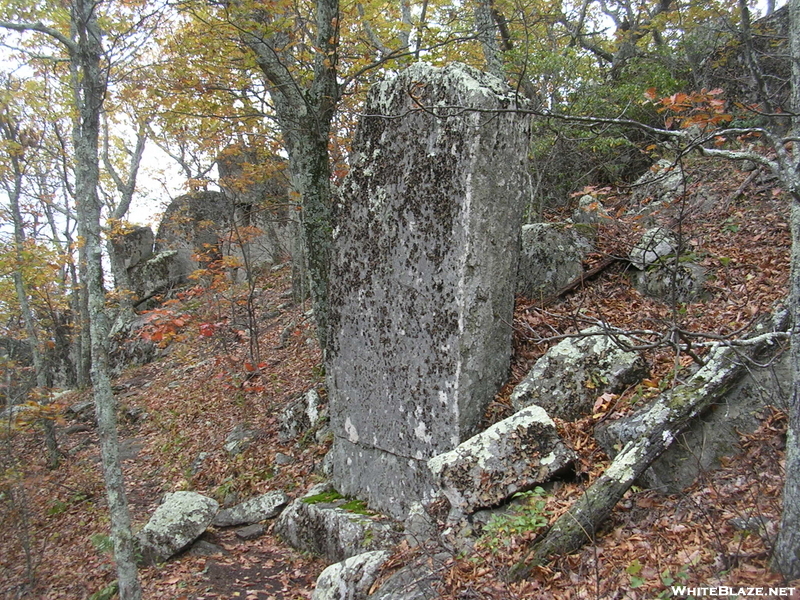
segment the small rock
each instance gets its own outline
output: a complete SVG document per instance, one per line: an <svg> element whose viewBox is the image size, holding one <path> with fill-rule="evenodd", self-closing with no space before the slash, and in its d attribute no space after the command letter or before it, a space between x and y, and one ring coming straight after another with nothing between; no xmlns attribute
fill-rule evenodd
<svg viewBox="0 0 800 600"><path fill-rule="evenodd" d="M242 540L247 541L255 539L259 537L264 534L265 530L264 526L259 524L254 524L236 530L235 535Z"/></svg>
<svg viewBox="0 0 800 600"><path fill-rule="evenodd" d="M220 546L204 540L198 540L190 547L189 553L196 556L211 556L219 554L227 554L226 550Z"/></svg>
<svg viewBox="0 0 800 600"><path fill-rule="evenodd" d="M180 551L202 534L211 523L218 510L218 503L214 500L195 492L181 491L166 495L164 502L158 507L148 522L136 536L141 552L142 559L145 564L155 564L166 560Z"/></svg>
<svg viewBox="0 0 800 600"><path fill-rule="evenodd" d="M490 427L483 432L467 440L451 451L435 456L428 461L428 466L456 512L471 513L476 509L494 506L509 498L514 494L546 481L573 461L575 457L574 452L565 446L557 434L554 422L541 407L533 405Z"/></svg>
<svg viewBox="0 0 800 600"><path fill-rule="evenodd" d="M220 527L225 527L244 524L251 524L278 516L289 500L285 493L278 491L274 491L253 498L235 506L220 511L214 519L213 525Z"/></svg>
<svg viewBox="0 0 800 600"><path fill-rule="evenodd" d="M287 455L280 452L276 453L274 461L276 465L283 466L291 464L295 462L294 458L288 455Z"/></svg>
<svg viewBox="0 0 800 600"><path fill-rule="evenodd" d="M659 227L647 230L644 234L641 239L631 251L629 257L631 264L639 270L643 270L657 263L662 263L666 257L676 254L678 249L678 245L674 235L668 229Z"/></svg>
<svg viewBox="0 0 800 600"><path fill-rule="evenodd" d="M378 577L381 568L391 555L385 551L373 551L354 556L343 561L329 566L320 575L317 580L315 589L312 595L312 600L364 600L367 596L371 587Z"/></svg>
<svg viewBox="0 0 800 600"><path fill-rule="evenodd" d="M239 424L236 425L229 435L226 438L224 448L230 455L234 456L240 454L246 450L258 436L258 432L247 428L245 424Z"/></svg>
<svg viewBox="0 0 800 600"><path fill-rule="evenodd" d="M204 461L211 455L207 452L200 452L196 458L192 462L190 466L190 472L192 476L194 476L201 472Z"/></svg>

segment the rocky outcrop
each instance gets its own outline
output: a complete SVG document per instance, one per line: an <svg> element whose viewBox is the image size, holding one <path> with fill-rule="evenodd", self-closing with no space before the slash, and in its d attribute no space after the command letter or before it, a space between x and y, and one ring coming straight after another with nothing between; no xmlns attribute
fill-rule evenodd
<svg viewBox="0 0 800 600"><path fill-rule="evenodd" d="M337 562L364 552L388 548L398 541L399 534L393 530L389 522L378 515L369 514L363 502L350 500L341 496L329 484L322 484L312 489L307 495L292 502L281 514L276 523L275 531L290 545L298 549L320 555L332 562Z"/></svg>
<svg viewBox="0 0 800 600"><path fill-rule="evenodd" d="M538 360L525 378L513 391L511 397L512 405L518 410L534 404L543 408L551 416L567 420L574 420L589 414L596 398L606 392L615 393L642 379L647 374L647 364L637 352L624 350L617 341L632 343L623 336L613 337L598 327L583 330L577 337L562 340Z"/></svg>
<svg viewBox="0 0 800 600"><path fill-rule="evenodd" d="M385 551L373 551L354 556L343 561L329 566L320 575L317 580L315 589L312 595L312 600L365 600L369 594L370 589L378 577L381 568L391 555Z"/></svg>
<svg viewBox="0 0 800 600"><path fill-rule="evenodd" d="M529 188L526 166L529 130L528 118L513 111L492 112L517 106L518 96L500 80L457 63L439 69L419 62L397 77L378 84L370 91L354 142L352 166L336 207L330 295L330 338L327 371L331 425L334 436L333 479L341 493L367 499L371 507L402 519L413 502L429 499L435 490L424 462L474 434L485 409L507 376L511 347L511 326L522 214ZM481 111L417 110L417 104L473 107Z"/></svg>
<svg viewBox="0 0 800 600"><path fill-rule="evenodd" d="M537 484L545 482L572 462L575 457L574 452L566 447L557 434L554 423L543 409L537 406L530 406L507 418L461 444L453 450L429 459L428 464L437 482L450 502L452 508L465 514L474 512L478 509L495 506L505 501L518 492L533 488Z"/></svg>
<svg viewBox="0 0 800 600"><path fill-rule="evenodd" d="M263 520L277 517L289 501L288 495L280 491L273 491L248 500L230 508L219 511L212 523L214 526L223 527L257 523Z"/></svg>
<svg viewBox="0 0 800 600"><path fill-rule="evenodd" d="M632 209L628 212L642 216L648 216L657 210L668 206L684 192L684 173L680 164L663 159L655 164L633 184L633 194L631 200Z"/></svg>
<svg viewBox="0 0 800 600"><path fill-rule="evenodd" d="M592 249L591 245L578 229L567 223L536 223L523 226L521 250L517 280L517 292L531 298L537 298L550 296L581 275L583 271L583 262Z"/></svg>
<svg viewBox="0 0 800 600"><path fill-rule="evenodd" d="M653 265L663 264L667 264L668 257L677 255L678 249L678 243L673 233L667 228L657 227L646 230L640 240L630 252L629 259L632 265L638 269L643 270Z"/></svg>
<svg viewBox="0 0 800 600"><path fill-rule="evenodd" d="M143 562L147 565L165 561L185 548L201 535L212 522L219 508L218 503L212 499L195 492L182 491L168 494L164 501L156 510L147 523L137 535L137 539Z"/></svg>

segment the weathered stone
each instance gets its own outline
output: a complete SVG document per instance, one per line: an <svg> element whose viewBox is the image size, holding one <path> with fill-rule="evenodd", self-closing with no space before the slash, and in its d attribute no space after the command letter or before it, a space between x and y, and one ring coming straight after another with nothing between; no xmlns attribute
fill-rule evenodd
<svg viewBox="0 0 800 600"><path fill-rule="evenodd" d="M581 275L583 271L583 261L591 250L591 243L573 227L563 223L535 223L522 226L522 248L518 271L517 292L531 298L537 298L551 295Z"/></svg>
<svg viewBox="0 0 800 600"><path fill-rule="evenodd" d="M236 525L256 523L263 520L275 518L289 502L289 497L281 491L272 491L241 503L231 508L221 510L214 519L212 524L219 527L227 527Z"/></svg>
<svg viewBox="0 0 800 600"><path fill-rule="evenodd" d="M391 555L388 551L373 551L351 557L341 562L328 566L320 575L317 580L315 589L312 595L312 600L365 600L383 565Z"/></svg>
<svg viewBox="0 0 800 600"><path fill-rule="evenodd" d="M635 272L634 278L636 289L645 295L670 304L673 302L682 303L694 302L701 298L704 292L705 274L705 269L699 265L671 260L666 264L650 268L646 270Z"/></svg>
<svg viewBox="0 0 800 600"><path fill-rule="evenodd" d="M537 484L545 482L575 459L575 453L566 447L558 435L554 423L544 410L538 406L530 406L507 418L461 444L452 451L435 456L428 461L428 465L453 508L463 513L470 513L478 509L498 505L518 492L533 488Z"/></svg>
<svg viewBox="0 0 800 600"><path fill-rule="evenodd" d="M680 163L674 163L668 160L662 159L655 164L632 185L634 190L631 200L632 209L628 213L647 216L659 209L666 207L683 193L684 187L684 173Z"/></svg>
<svg viewBox="0 0 800 600"><path fill-rule="evenodd" d="M173 250L165 250L159 252L147 260L138 264L130 273L130 280L138 299L148 298L161 291L184 283L191 272L178 252Z"/></svg>
<svg viewBox="0 0 800 600"><path fill-rule="evenodd" d="M538 360L525 378L512 392L511 401L516 410L534 404L541 406L551 416L567 420L573 420L589 414L596 398L604 392L615 393L642 379L647 374L647 364L638 353L624 350L618 346L612 337L604 334L598 326L581 332L581 337L562 340ZM624 335L619 340L625 341Z"/></svg>
<svg viewBox="0 0 800 600"><path fill-rule="evenodd" d="M253 442L258 436L260 432L248 428L247 424L238 423L226 438L224 448L230 455L234 456L243 453Z"/></svg>
<svg viewBox="0 0 800 600"><path fill-rule="evenodd" d="M574 224L593 226L609 221L611 218L605 209L601 201L595 197L587 194L580 198L578 206L572 214L572 220ZM592 232L584 228L579 228L580 233Z"/></svg>
<svg viewBox="0 0 800 600"><path fill-rule="evenodd" d="M389 577L378 589L368 596L366 600L436 600L442 597L440 591L443 586L447 563L452 557L449 553L441 552L432 556L424 555L416 558Z"/></svg>
<svg viewBox="0 0 800 600"><path fill-rule="evenodd" d="M245 527L240 528L235 531L235 536L242 540L248 541L256 539L264 534L265 530L264 526L260 524L253 524Z"/></svg>
<svg viewBox="0 0 800 600"><path fill-rule="evenodd" d="M665 228L657 227L648 230L643 234L641 239L631 251L629 257L631 264L638 269L643 270L655 264L666 264L666 258L671 255L675 255L678 249L677 241L671 231Z"/></svg>
<svg viewBox="0 0 800 600"><path fill-rule="evenodd" d="M318 427L321 419L327 417L327 409L316 389L312 388L288 405L282 412L280 418L280 425L279 440L284 443L297 438Z"/></svg>
<svg viewBox="0 0 800 600"><path fill-rule="evenodd" d="M386 521L377 516L362 514L341 507L347 505L348 500L336 494L322 495L333 491L331 485L321 484L313 488L307 495L292 502L281 514L276 522L275 531L282 537L284 541L295 548L323 556L331 562L337 562L364 552L390 548L398 540L399 536Z"/></svg>
<svg viewBox="0 0 800 600"><path fill-rule="evenodd" d="M197 556L211 556L219 554L227 554L226 550L220 546L202 539L193 543L188 553Z"/></svg>
<svg viewBox="0 0 800 600"><path fill-rule="evenodd" d="M124 269L129 270L148 260L153 256L154 242L155 238L153 232L150 227L142 226L136 226L110 237L110 240L113 251L114 257L117 262L119 267Z"/></svg>
<svg viewBox="0 0 800 600"><path fill-rule="evenodd" d="M690 485L703 473L718 468L722 457L731 456L739 452L740 435L750 433L762 423L759 417L767 405L787 406L791 385L788 351L768 368L750 368L749 373L726 394L723 402L715 405L703 416L694 420L692 424L652 466L640 478L643 485L667 493L678 493ZM637 412L630 416L616 421L607 422L596 429L595 435L602 448L612 457L616 455L626 442L641 435L640 420L645 411Z"/></svg>
<svg viewBox="0 0 800 600"><path fill-rule="evenodd" d="M512 112L490 112L517 106L517 96L502 81L456 63L438 69L419 62L395 78L372 87L354 141L352 168L336 206L330 294L330 337L327 368L331 422L334 435L334 481L342 493L367 499L372 507L402 519L411 503L431 495L434 487L424 464L428 458L451 449L475 432L485 408L507 376L511 346L511 325L523 205L529 194L526 166L529 131L528 118ZM431 106L434 113L418 109L418 103Z"/></svg>
<svg viewBox="0 0 800 600"><path fill-rule="evenodd" d="M414 503L410 508L408 516L404 522L404 538L411 547L426 546L437 539L438 530L435 522L425 509L421 503Z"/></svg>
<svg viewBox="0 0 800 600"><path fill-rule="evenodd" d="M156 510L148 522L137 535L137 539L144 564L153 564L164 561L180 551L201 535L211 523L218 510L218 503L214 500L195 492L182 491L168 494L163 502Z"/></svg>

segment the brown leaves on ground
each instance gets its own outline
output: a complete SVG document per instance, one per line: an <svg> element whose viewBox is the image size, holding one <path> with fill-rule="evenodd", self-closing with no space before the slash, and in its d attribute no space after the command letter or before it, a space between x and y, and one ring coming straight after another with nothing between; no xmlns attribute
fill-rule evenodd
<svg viewBox="0 0 800 600"><path fill-rule="evenodd" d="M242 298L212 290L201 299L189 298L150 326L165 325L163 358L146 366L130 369L115 383L120 409L121 438L128 453L124 465L134 525L143 525L165 492L191 488L225 502L277 489L298 494L316 479L315 471L328 447L309 436L282 445L278 437L278 413L290 401L321 380L320 357L305 306L285 306L290 273L286 269L264 276L254 300L259 322L258 357L241 321ZM536 570L532 579L511 585L504 578L537 533L510 536L499 544L479 544L475 552L448 564L442 599L608 598L638 600L660 597L671 582L693 584L779 585L780 578L768 570L769 555L780 513L785 418L779 411L768 413L760 430L742 439L740 454L682 494L673 497L634 488L623 499L593 545ZM680 226L692 259L708 270L708 296L701 301L672 307L641 295L631 287L625 265L621 263L545 310L521 297L516 305L513 376L486 412L487 424L510 415L510 391L558 336L575 332L600 319L620 328L659 331L672 329L721 335L738 331L786 296L790 239L786 223L788 203L765 176L749 178L717 163L697 161L691 177L717 199L707 211L697 202L674 205L662 217L674 226L677 215L686 215ZM42 436L35 428L0 436L3 470L0 515L0 598L84 599L116 578L105 538L108 528L97 441L93 428L68 434L65 423L59 425L59 441L67 457L59 471L48 472ZM248 543L237 540L231 530L211 529L206 538L226 551L212 556L185 555L141 572L146 598L308 599L323 562L290 550L270 533ZM652 375L643 385L598 399L592 415L573 423L557 422L561 435L579 455L574 479L553 484L544 510L552 519L560 516L609 463L593 438L593 427L602 419L614 418L679 380L675 366L688 367L694 359L665 347L646 352ZM622 220L601 230L595 263L608 255L624 256L644 229L637 219ZM223 449L226 437L238 423L258 433L244 453L232 458ZM605 196L606 207L615 211L625 195ZM275 465L278 451L295 459L290 465ZM85 393L62 399L66 404L90 397ZM197 472L191 468L202 452L208 453Z"/></svg>

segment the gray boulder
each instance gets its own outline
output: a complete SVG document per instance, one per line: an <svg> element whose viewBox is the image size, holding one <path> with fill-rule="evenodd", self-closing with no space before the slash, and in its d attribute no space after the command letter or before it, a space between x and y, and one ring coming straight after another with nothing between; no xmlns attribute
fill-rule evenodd
<svg viewBox="0 0 800 600"><path fill-rule="evenodd" d="M621 349L611 336L604 334L602 328L594 327L581 332L581 337L565 339L553 347L537 361L526 377L513 391L511 397L512 405L518 410L533 404L540 406L551 416L567 420L574 420L589 414L596 398L606 392L615 393L640 380L647 375L647 364L638 353ZM620 335L621 342L627 339Z"/></svg>
<svg viewBox="0 0 800 600"><path fill-rule="evenodd" d="M440 589L444 583L444 576L448 562L452 557L449 553L441 552L433 555L424 554L414 559L390 576L378 589L368 596L366 600L436 600L441 598Z"/></svg>
<svg viewBox="0 0 800 600"><path fill-rule="evenodd" d="M321 484L312 489L307 495L292 502L281 514L276 522L275 531L287 543L297 549L320 555L332 562L338 562L364 552L389 548L397 542L399 536L386 521L375 515L365 514L363 504L346 499L337 494L329 484Z"/></svg>
<svg viewBox="0 0 800 600"><path fill-rule="evenodd" d="M652 267L643 271L639 271L634 274L634 283L637 290L647 296L671 304L672 302L685 303L697 301L703 296L706 271L700 265L672 260L668 264Z"/></svg>
<svg viewBox="0 0 800 600"><path fill-rule="evenodd" d="M137 539L143 562L147 564L155 564L166 560L188 546L204 532L214 519L219 507L218 503L212 499L195 492L181 491L166 495L164 502L158 507L148 522L137 535Z"/></svg>
<svg viewBox="0 0 800 600"><path fill-rule="evenodd" d="M649 215L656 210L668 205L682 194L684 189L684 173L681 164L662 159L655 164L633 184L634 191L631 202L633 209L628 213L643 215Z"/></svg>
<svg viewBox="0 0 800 600"><path fill-rule="evenodd" d="M312 595L312 600L365 600L383 565L391 555L388 551L373 551L354 556L326 568L317 579L316 587Z"/></svg>
<svg viewBox="0 0 800 600"><path fill-rule="evenodd" d="M667 264L669 256L674 256L678 250L678 244L674 235L670 230L661 227L657 227L645 231L640 240L631 251L629 257L631 264L639 270L643 270L655 264Z"/></svg>
<svg viewBox="0 0 800 600"><path fill-rule="evenodd" d="M226 527L238 525L258 523L263 520L277 517L289 501L289 497L281 491L272 491L241 503L233 507L221 510L214 519L212 525L220 527Z"/></svg>
<svg viewBox="0 0 800 600"><path fill-rule="evenodd" d="M233 429L226 438L224 448L231 456L235 456L244 452L257 438L259 434L258 430L249 429L246 423L238 423Z"/></svg>
<svg viewBox="0 0 800 600"><path fill-rule="evenodd" d="M591 245L578 229L565 223L535 223L522 226L522 245L517 280L517 292L531 298L551 295L581 275L583 271L582 263L592 249Z"/></svg>
<svg viewBox="0 0 800 600"><path fill-rule="evenodd" d="M438 455L428 461L428 465L453 508L464 513L471 513L478 509L497 505L519 492L543 483L574 460L575 453L566 447L558 435L554 424L543 408L531 405L464 442L452 451Z"/></svg>

